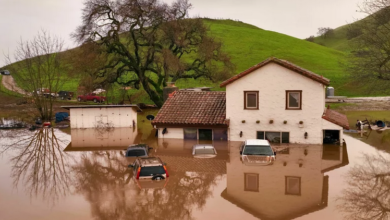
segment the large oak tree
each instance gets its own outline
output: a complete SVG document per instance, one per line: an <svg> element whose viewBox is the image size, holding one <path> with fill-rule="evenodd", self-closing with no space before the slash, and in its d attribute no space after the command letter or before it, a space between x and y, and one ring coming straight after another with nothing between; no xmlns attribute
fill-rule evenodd
<svg viewBox="0 0 390 220"><path fill-rule="evenodd" d="M188 12L192 5L186 0L178 0L170 5L164 3L157 0L87 0L83 12L83 21L73 35L79 43L92 42L100 46L108 58L106 62L96 69L95 76L106 79L111 82L116 82L123 86L132 86L144 89L154 103L159 107L163 105L162 90L168 81L174 81L185 78L204 78L216 81L227 78L233 69L228 55L222 51L222 44L208 34L208 29L200 18L188 18Z"/></svg>

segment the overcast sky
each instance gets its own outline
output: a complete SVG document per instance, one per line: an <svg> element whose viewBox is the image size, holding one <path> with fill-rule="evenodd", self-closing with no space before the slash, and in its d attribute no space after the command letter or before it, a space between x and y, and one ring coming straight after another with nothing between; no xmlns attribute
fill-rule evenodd
<svg viewBox="0 0 390 220"><path fill-rule="evenodd" d="M328 27L335 28L349 23L366 16L357 12L358 6L363 0L190 0L193 6L189 15L213 18L219 18L239 20L246 23L252 24L261 28L278 32L299 38L304 38L317 33L318 27ZM69 36L81 22L81 10L83 6L82 0L0 0L0 25L1 29L0 40L0 67L6 64L2 53L8 53L12 54L21 38L24 40L30 40L39 30L44 29L57 36L61 37L65 42L68 48L74 47L75 44ZM164 0L171 3L174 0Z"/></svg>

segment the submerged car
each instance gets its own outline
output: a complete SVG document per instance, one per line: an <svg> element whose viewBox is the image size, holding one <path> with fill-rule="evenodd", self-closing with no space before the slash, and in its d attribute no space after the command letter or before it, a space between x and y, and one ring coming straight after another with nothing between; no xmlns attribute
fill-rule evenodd
<svg viewBox="0 0 390 220"><path fill-rule="evenodd" d="M192 151L192 155L196 158L213 158L217 156L217 152L213 146L212 145L198 144L196 145L194 145Z"/></svg>
<svg viewBox="0 0 390 220"><path fill-rule="evenodd" d="M251 165L267 165L273 163L274 160L275 162L276 156L276 152L274 152L268 140L264 140L252 139L250 140L246 140L242 145L240 150L241 158L241 159L244 164Z"/></svg>
<svg viewBox="0 0 390 220"><path fill-rule="evenodd" d="M135 145L130 145L126 150L126 157L148 157L149 155L149 150L152 149L152 148L145 144L133 144Z"/></svg>
<svg viewBox="0 0 390 220"><path fill-rule="evenodd" d="M154 180L164 180L169 177L169 175L167 169L165 165L160 158L156 157L148 157L144 158L137 158L134 162L134 163L129 165L129 168L132 168L133 172L133 178L140 181L143 180L147 181Z"/></svg>

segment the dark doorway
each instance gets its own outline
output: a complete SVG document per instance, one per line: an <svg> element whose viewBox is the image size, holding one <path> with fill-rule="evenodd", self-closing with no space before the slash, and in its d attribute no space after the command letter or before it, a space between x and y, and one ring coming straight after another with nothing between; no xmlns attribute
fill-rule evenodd
<svg viewBox="0 0 390 220"><path fill-rule="evenodd" d="M335 144L340 142L340 131L338 130L324 130L324 133L323 144Z"/></svg>
<svg viewBox="0 0 390 220"><path fill-rule="evenodd" d="M212 140L212 129L199 129L199 140Z"/></svg>
<svg viewBox="0 0 390 220"><path fill-rule="evenodd" d="M228 137L227 133L227 129L213 129L214 138L213 136L213 138L214 140L227 141Z"/></svg>

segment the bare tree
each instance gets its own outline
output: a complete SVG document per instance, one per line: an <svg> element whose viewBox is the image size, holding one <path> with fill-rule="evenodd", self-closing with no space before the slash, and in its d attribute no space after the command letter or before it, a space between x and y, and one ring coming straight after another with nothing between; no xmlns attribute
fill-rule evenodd
<svg viewBox="0 0 390 220"><path fill-rule="evenodd" d="M8 67L13 73L14 77L21 87L25 88L31 95L33 102L43 120L51 120L53 114L52 109L56 94L68 77L68 71L69 67L65 61L65 53L60 53L64 48L64 44L62 40L56 37L54 37L45 31L41 31L30 41L25 41L21 40L14 54L14 60L9 56L6 57Z"/></svg>
<svg viewBox="0 0 390 220"><path fill-rule="evenodd" d="M219 80L227 78L233 70L229 56L222 51L222 44L208 34L208 29L204 24L202 20L197 18L189 19L187 14L192 5L186 0L178 0L170 6L157 0L124 0L120 1L106 0L87 0L83 12L83 22L73 35L79 43L92 42L100 46L102 51L107 55L108 59L104 66L96 70L96 76L103 78L110 82L116 82L123 86L132 86L137 89L143 88L157 106L161 107L163 102L162 87L166 86L166 82L170 80L175 81L179 79L190 78L196 79L201 77L212 80Z"/></svg>
<svg viewBox="0 0 390 220"><path fill-rule="evenodd" d="M354 38L353 50L348 67L348 71L352 74L352 77L357 77L366 82L373 82L372 85L375 89L380 89L380 81L384 82L383 88L387 88L390 84L390 46L389 42L390 30L390 1L386 0L366 0L361 7L361 11L369 15L364 19L354 23L354 29L359 30L359 37Z"/></svg>
<svg viewBox="0 0 390 220"><path fill-rule="evenodd" d="M360 220L382 220L390 218L390 157L381 154L373 155L369 155L365 154L362 163L353 167L348 173L346 177L348 187L344 190L342 195L337 199L342 202L338 207L339 209L347 214L347 219Z"/></svg>

